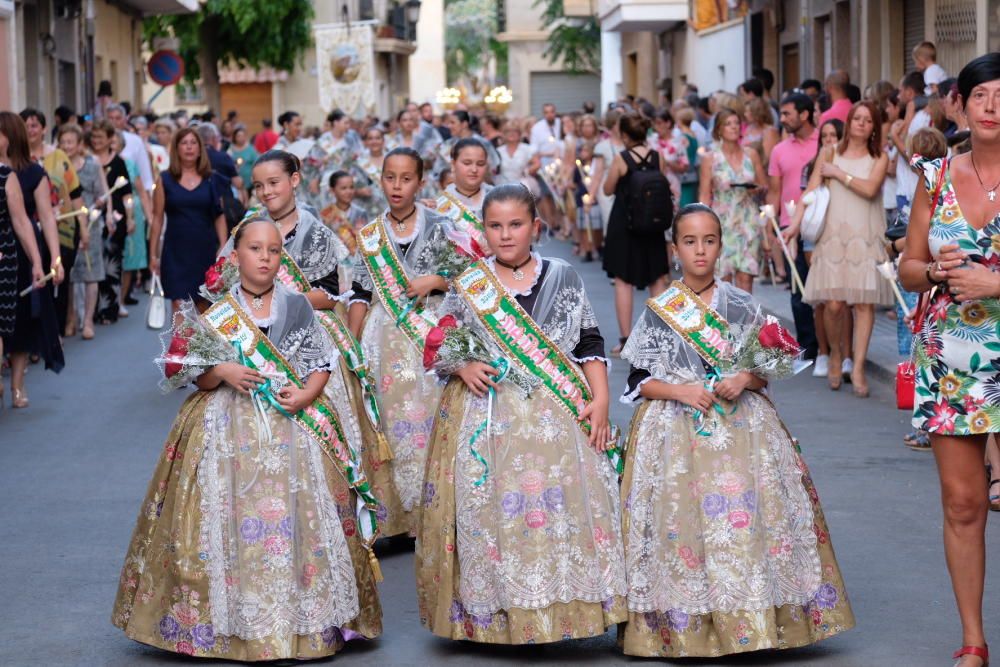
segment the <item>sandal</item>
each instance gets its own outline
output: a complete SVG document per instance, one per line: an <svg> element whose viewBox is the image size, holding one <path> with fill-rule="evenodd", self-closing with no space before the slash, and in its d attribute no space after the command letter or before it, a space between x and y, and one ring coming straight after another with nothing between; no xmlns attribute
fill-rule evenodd
<svg viewBox="0 0 1000 667"><path fill-rule="evenodd" d="M611 350L611 354L613 357L620 358L621 352L628 339L625 337L619 337L619 343L616 347Z"/></svg>
<svg viewBox="0 0 1000 667"><path fill-rule="evenodd" d="M982 667L988 667L989 663L989 654L988 647L968 646L964 646L953 654L953 659L958 659L968 655L978 657L982 660Z"/></svg>
<svg viewBox="0 0 1000 667"><path fill-rule="evenodd" d="M991 511L1000 512L1000 493L996 494L989 494L989 507ZM1000 479L991 479L989 483L989 488L991 488L995 485L1000 484Z"/></svg>
<svg viewBox="0 0 1000 667"><path fill-rule="evenodd" d="M905 441L906 446L911 449L917 451L931 451L931 445L928 432L924 431L917 431L913 440L909 441Z"/></svg>

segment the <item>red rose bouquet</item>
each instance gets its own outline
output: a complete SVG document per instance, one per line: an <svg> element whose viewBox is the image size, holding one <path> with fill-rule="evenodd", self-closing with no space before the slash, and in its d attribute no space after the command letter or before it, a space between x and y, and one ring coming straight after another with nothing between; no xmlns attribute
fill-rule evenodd
<svg viewBox="0 0 1000 667"><path fill-rule="evenodd" d="M748 328L743 339L735 347L736 352L726 370L733 372L747 371L764 378L775 379L793 375L807 366L801 362L802 350L793 335L772 316L764 316L757 324Z"/></svg>

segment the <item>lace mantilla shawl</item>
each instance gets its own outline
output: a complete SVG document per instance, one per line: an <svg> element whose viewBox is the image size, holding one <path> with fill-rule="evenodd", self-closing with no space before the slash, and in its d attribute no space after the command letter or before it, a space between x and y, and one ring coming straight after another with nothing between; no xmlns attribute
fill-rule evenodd
<svg viewBox="0 0 1000 667"><path fill-rule="evenodd" d="M329 370L337 361L339 354L325 331L316 319L311 305L303 295L276 284L273 292L270 316L265 319L253 319L253 312L237 284L229 291L258 327L268 327L268 337L302 381L313 372ZM165 377L160 386L166 391L188 385L213 366L226 362L239 361L235 349L206 323L190 300L182 305L182 322L162 337L163 353L155 360Z"/></svg>
<svg viewBox="0 0 1000 667"><path fill-rule="evenodd" d="M544 258L548 265L545 275L541 277L542 258L536 254L536 268L535 283L520 293L507 292L512 296L526 296L537 290L537 297L529 314L554 344L565 354L572 359L575 348L579 345L582 330L597 327L598 322L579 274L566 261L556 258ZM465 299L456 293L450 292L443 301L438 316L453 314L462 326L470 326L480 341L485 344L494 358L501 356L500 348L492 341L484 326L472 311ZM468 359L443 359L434 368L440 373L444 374L456 372ZM523 383L515 366L511 365L512 378L518 386L537 386L539 381L533 376L525 376ZM493 261L486 260L485 265L493 271Z"/></svg>
<svg viewBox="0 0 1000 667"><path fill-rule="evenodd" d="M620 355L635 367L648 371L653 379L676 384L696 382L705 378L705 372L701 358L687 342L646 305ZM725 282L718 282L710 307L720 314L729 324L731 333L736 340L742 339L745 332L759 322L760 310L749 294Z"/></svg>
<svg viewBox="0 0 1000 667"><path fill-rule="evenodd" d="M419 203L415 206L417 210L417 222L412 233L406 238L397 238L387 216L388 209L381 215L387 238L394 247L408 276L412 278L424 275L431 275L436 273L442 245L450 243L446 234L446 225L451 225L447 219ZM364 271L359 271L355 277L365 291L374 291L374 285L359 249L355 257L355 266L364 267ZM409 244L404 253L399 246Z"/></svg>

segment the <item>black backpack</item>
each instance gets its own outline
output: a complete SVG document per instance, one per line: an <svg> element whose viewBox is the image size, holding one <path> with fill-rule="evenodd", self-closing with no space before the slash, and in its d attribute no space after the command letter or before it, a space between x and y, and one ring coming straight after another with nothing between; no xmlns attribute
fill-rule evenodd
<svg viewBox="0 0 1000 667"><path fill-rule="evenodd" d="M645 157L636 160L632 152L627 150L622 152L622 156L628 168L624 207L628 229L631 233L646 235L662 234L670 228L673 218L673 200L669 182L659 169L658 154L651 149Z"/></svg>

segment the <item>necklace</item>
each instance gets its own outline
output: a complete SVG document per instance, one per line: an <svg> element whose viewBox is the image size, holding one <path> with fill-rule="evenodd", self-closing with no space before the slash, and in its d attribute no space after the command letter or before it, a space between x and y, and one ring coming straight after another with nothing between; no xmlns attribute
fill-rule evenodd
<svg viewBox="0 0 1000 667"><path fill-rule="evenodd" d="M471 199L479 194L481 190L481 186L474 192L470 194L467 194L464 192L456 185L455 189L457 193L467 198L467 199Z"/></svg>
<svg viewBox="0 0 1000 667"><path fill-rule="evenodd" d="M406 230L406 220L413 216L416 211L416 207L414 206L409 213L401 218L396 217L392 212L388 212L387 216L395 222L397 232L401 234Z"/></svg>
<svg viewBox="0 0 1000 667"><path fill-rule="evenodd" d="M297 205L293 202L291 209L285 213L279 216L273 216L272 218L275 223L278 223L287 218L297 211Z"/></svg>
<svg viewBox="0 0 1000 667"><path fill-rule="evenodd" d="M696 290L691 287L682 281L682 283L692 291L695 295L700 297L703 293L715 286L716 282L714 277L710 283L700 290Z"/></svg>
<svg viewBox="0 0 1000 667"><path fill-rule="evenodd" d="M969 153L974 170L981 187L987 194L988 200L992 202L996 201L996 191L999 186L1000 188L1000 180L990 188L987 188L984 184L979 172L975 161L974 154Z"/></svg>
<svg viewBox="0 0 1000 667"><path fill-rule="evenodd" d="M263 297L265 296L274 290L275 284L273 283L265 290L259 294L254 292L241 283L240 288L252 297L251 306L255 311L260 311L263 307Z"/></svg>
<svg viewBox="0 0 1000 667"><path fill-rule="evenodd" d="M512 276L515 281L520 281L524 279L525 275L521 268L528 264L532 260L533 256L529 254L528 258L519 264L513 265L506 262L496 257L496 263L504 267L512 270Z"/></svg>

